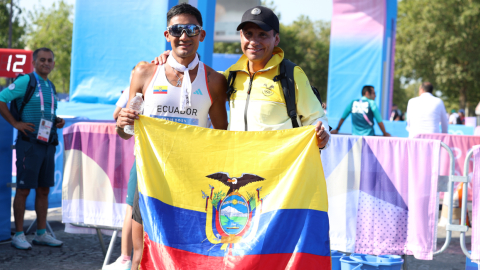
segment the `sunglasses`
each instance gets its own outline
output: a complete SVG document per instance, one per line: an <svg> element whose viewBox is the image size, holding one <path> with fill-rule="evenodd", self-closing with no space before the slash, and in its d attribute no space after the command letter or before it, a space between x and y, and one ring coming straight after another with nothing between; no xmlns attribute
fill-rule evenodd
<svg viewBox="0 0 480 270"><path fill-rule="evenodd" d="M187 35L187 36L191 37L199 35L200 33L203 29L201 26L193 24L177 24L167 27L167 32L168 30L169 34L175 37L181 37L184 31Z"/></svg>

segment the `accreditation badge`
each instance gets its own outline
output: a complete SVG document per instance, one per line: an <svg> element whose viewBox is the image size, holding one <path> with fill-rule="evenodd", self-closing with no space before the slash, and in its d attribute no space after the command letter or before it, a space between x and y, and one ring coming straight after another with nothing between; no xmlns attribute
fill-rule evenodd
<svg viewBox="0 0 480 270"><path fill-rule="evenodd" d="M37 136L37 140L40 140L48 143L51 130L53 124L52 121L47 120L42 118L40 122L39 129Z"/></svg>

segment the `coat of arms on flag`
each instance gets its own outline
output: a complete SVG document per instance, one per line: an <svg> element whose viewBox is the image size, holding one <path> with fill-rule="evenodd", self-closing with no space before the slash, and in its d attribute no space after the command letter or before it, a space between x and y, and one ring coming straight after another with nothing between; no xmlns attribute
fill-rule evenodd
<svg viewBox="0 0 480 270"><path fill-rule="evenodd" d="M313 127L308 127L279 131L249 132L235 132L207 129L141 116L136 123L136 156L138 173L139 203L142 215L145 235L141 269L331 269L327 194L324 175Z"/></svg>

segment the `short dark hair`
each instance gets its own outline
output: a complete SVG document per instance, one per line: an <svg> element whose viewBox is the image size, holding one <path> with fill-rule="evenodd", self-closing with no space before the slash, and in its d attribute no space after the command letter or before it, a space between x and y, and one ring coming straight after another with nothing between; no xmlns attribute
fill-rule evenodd
<svg viewBox="0 0 480 270"><path fill-rule="evenodd" d="M426 82L422 83L421 87L425 92L432 93L433 91L433 85L429 82Z"/></svg>
<svg viewBox="0 0 480 270"><path fill-rule="evenodd" d="M173 7L168 11L167 16L167 25L169 24L171 19L176 16L182 14L186 14L193 15L196 19L201 27L202 25L203 27L203 23L201 14L199 10L193 6L187 3L182 3Z"/></svg>
<svg viewBox="0 0 480 270"><path fill-rule="evenodd" d="M362 96L365 96L367 92L370 94L371 94L371 93L374 89L374 87L370 85L365 85L364 87L363 85L362 92Z"/></svg>
<svg viewBox="0 0 480 270"><path fill-rule="evenodd" d="M51 52L54 60L54 54L52 50L48 48L44 47L37 49L33 52L33 60L35 61L37 60L37 56L39 51Z"/></svg>

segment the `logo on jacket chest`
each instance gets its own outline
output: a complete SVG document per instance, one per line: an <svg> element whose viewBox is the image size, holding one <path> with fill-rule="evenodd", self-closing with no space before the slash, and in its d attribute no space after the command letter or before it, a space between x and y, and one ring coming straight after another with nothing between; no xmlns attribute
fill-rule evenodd
<svg viewBox="0 0 480 270"><path fill-rule="evenodd" d="M269 85L265 84L263 86L262 93L263 95L268 97L269 96L273 95L274 93L273 88L274 90L274 85L267 86Z"/></svg>

